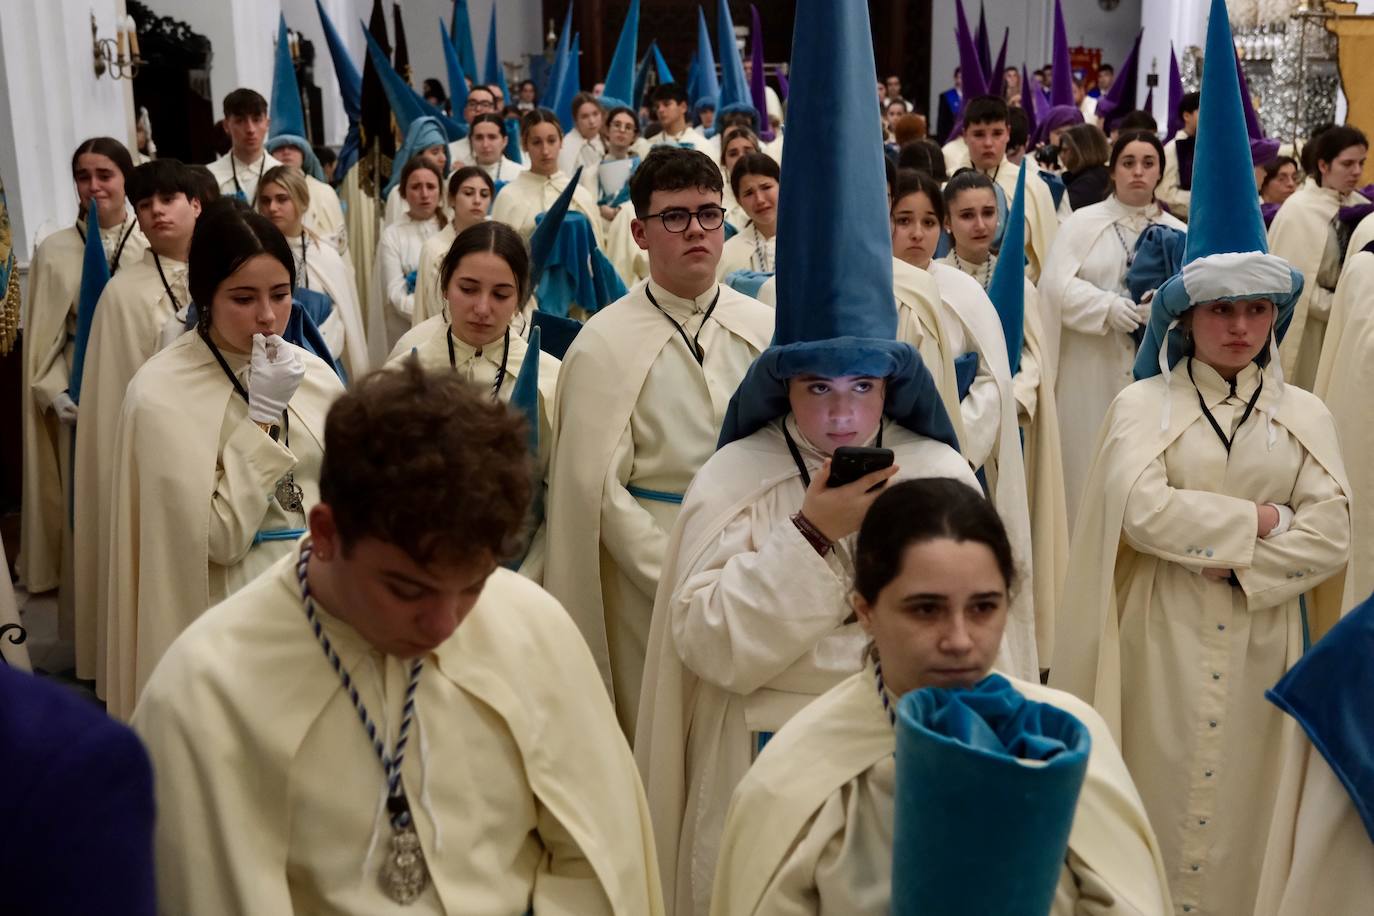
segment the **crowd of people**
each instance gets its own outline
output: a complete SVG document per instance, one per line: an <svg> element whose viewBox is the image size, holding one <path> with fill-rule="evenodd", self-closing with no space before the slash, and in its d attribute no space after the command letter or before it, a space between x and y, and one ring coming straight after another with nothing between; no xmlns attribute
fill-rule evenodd
<svg viewBox="0 0 1374 916"><path fill-rule="evenodd" d="M614 63L606 85L541 105L538 88L424 81L422 97L374 53L397 129L392 160L313 148L287 91L233 90L222 102L231 151L206 166L132 156L117 139L85 139L71 155L78 218L37 246L23 308L24 500L17 580L31 595L56 590L77 666L108 710L0 664L0 760L24 778L0 851L0 898L23 912L224 913L341 912L719 914L1006 912L1246 916L1361 912L1374 893L1369 697L1374 661L1374 481L1361 449L1373 427L1363 383L1373 364L1374 189L1359 189L1369 143L1356 125L1328 125L1291 150L1255 134L1222 0L1213 0L1201 89L1174 99L1170 131L1128 103L1034 106L1023 101L1061 78L962 59L933 136L894 76L877 83L865 6L800 0L788 92L725 104L753 75L729 43L717 96L663 81L640 106ZM633 60L637 5L621 36Z"/></svg>

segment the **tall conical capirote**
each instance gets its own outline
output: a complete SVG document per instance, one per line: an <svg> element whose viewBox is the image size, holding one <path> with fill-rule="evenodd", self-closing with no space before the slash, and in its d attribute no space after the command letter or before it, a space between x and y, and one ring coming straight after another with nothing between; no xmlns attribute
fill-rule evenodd
<svg viewBox="0 0 1374 916"><path fill-rule="evenodd" d="M755 108L743 70L742 59L737 46L734 25L727 0L717 0L717 50L721 72L720 96L717 111L717 119L728 113L739 111L750 112L757 118L756 125L761 123L760 113Z"/></svg>
<svg viewBox="0 0 1374 916"><path fill-rule="evenodd" d="M631 0L615 49L605 81L602 99L604 107L632 106L638 57L637 40L640 16L640 0Z"/></svg>
<svg viewBox="0 0 1374 916"><path fill-rule="evenodd" d="M1075 104L1067 32L1062 11L1061 0L1055 0L1054 11L1054 23L1052 57L1051 107L1064 105L1071 106Z"/></svg>

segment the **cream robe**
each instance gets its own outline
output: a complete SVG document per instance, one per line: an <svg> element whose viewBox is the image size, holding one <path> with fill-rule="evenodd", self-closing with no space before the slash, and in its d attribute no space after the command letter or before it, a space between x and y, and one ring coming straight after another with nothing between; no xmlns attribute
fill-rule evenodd
<svg viewBox="0 0 1374 916"><path fill-rule="evenodd" d="M457 234L451 221L429 238L421 246L412 314L412 328L417 326L432 317L443 314L446 306L446 301L440 282L442 263Z"/></svg>
<svg viewBox="0 0 1374 916"><path fill-rule="evenodd" d="M382 229L403 222L408 217L409 205L398 182L391 190L386 198L383 211L384 224ZM439 209L444 215L447 221L452 219L452 212L446 194L446 182L442 182L441 187Z"/></svg>
<svg viewBox="0 0 1374 916"><path fill-rule="evenodd" d="M1113 303L1131 300L1125 284L1128 248L1133 254L1136 240L1147 225L1156 223L1183 230L1184 225L1154 205L1132 209L1110 195L1105 201L1076 210L1065 222L1038 289L1046 323L1060 329L1055 392L1059 409L1068 523L1072 531L1103 417L1117 394L1132 382L1137 345L1131 335L1115 330L1107 321Z"/></svg>
<svg viewBox="0 0 1374 916"><path fill-rule="evenodd" d="M522 163L517 163L503 156L494 163L487 165L476 163L477 167L483 170L492 180L494 184L513 181L519 174L528 171L529 165Z"/></svg>
<svg viewBox="0 0 1374 916"><path fill-rule="evenodd" d="M663 131L648 140L650 147L665 145L676 145L689 147L712 156L713 151L709 140L697 129L688 125L680 133L671 135ZM713 158L719 161L719 150L715 149Z"/></svg>
<svg viewBox="0 0 1374 916"><path fill-rule="evenodd" d="M389 837L379 808L384 776L354 708L304 616L294 564L298 548L292 543L288 554L236 596L206 613L173 645L151 680L133 720L154 761L160 815L156 835L160 910L190 916L306 913L373 914L400 910L382 895L376 878ZM656 916L663 912L643 791L592 664L561 608L546 594L517 575L498 569L455 634L427 657L415 696L415 721L401 771L431 879L427 889L405 913L505 916L527 912ZM373 650L354 629L316 604L320 621L390 747L400 718L410 665Z"/></svg>
<svg viewBox="0 0 1374 916"><path fill-rule="evenodd" d="M1285 379L1309 391L1313 387L1335 288L1345 253L1338 242L1336 221L1340 207L1367 203L1365 198L1354 191L1342 197L1332 190L1323 189L1309 178L1280 208L1268 230L1269 252L1283 258L1304 275L1304 287L1280 350Z"/></svg>
<svg viewBox="0 0 1374 916"><path fill-rule="evenodd" d="M528 352L528 343L520 332L525 323L523 317L516 313L510 333L508 353L500 341L478 351L455 335L453 339L454 359L450 361L448 323L445 315L435 315L405 334L394 349L388 363L408 358L413 350L424 367L429 369L452 368L463 378L490 393L504 361L505 372L499 392L500 399L508 403L517 378ZM555 395L560 364L551 354L540 352L538 371L539 441L538 480L546 486L554 443ZM542 519L537 528L530 534L528 550L518 572L537 583L542 582L547 550L546 527Z"/></svg>
<svg viewBox="0 0 1374 916"><path fill-rule="evenodd" d="M575 130L565 136L558 160L558 170L569 176L573 175L579 166L583 167L583 172L579 183L595 196L598 196L598 168L607 151L602 138L598 133L588 140Z"/></svg>
<svg viewBox="0 0 1374 916"><path fill-rule="evenodd" d="M859 668L866 639L846 600L852 587L855 534L844 539L823 559L789 520L804 502L805 486L783 438L780 420L724 447L707 462L695 478L668 545L656 600L634 749L648 791L667 903L678 916L707 912L719 841L731 795L752 761L760 733L773 733L807 704ZM955 450L886 421L882 445L895 451L900 478L951 477L979 489L967 463ZM812 476L825 460L788 418L789 429ZM1002 656L1034 647L1013 645L1010 634Z"/></svg>
<svg viewBox="0 0 1374 916"><path fill-rule="evenodd" d="M1047 667L1053 655L1054 612L1062 599L1063 581L1068 558L1069 538L1064 492L1065 488L1057 403L1054 394L1054 367L1048 360L1037 292L1027 277L1024 292L1023 340L1020 369L1011 382L1017 406L1018 424L1024 437L1024 463L1032 548L1037 654L1040 666ZM993 270L950 257L941 260L978 279L980 275L990 278ZM990 256L991 267L995 269L996 256Z"/></svg>
<svg viewBox="0 0 1374 916"><path fill-rule="evenodd" d="M1174 216L1181 220L1187 220L1191 195L1191 191L1180 188L1180 169L1176 146L1178 137L1184 135L1180 132L1164 146L1164 164L1161 181L1156 190L1156 198L1166 205ZM1194 168L1196 177L1196 159Z"/></svg>
<svg viewBox="0 0 1374 916"><path fill-rule="evenodd" d="M305 175L309 192L309 206L303 218L304 224L337 253L347 257L348 249L347 226L339 196L330 185L311 176Z"/></svg>
<svg viewBox="0 0 1374 916"><path fill-rule="evenodd" d="M1034 282L1040 281L1060 226L1060 220L1048 185L1032 162L1027 166L1024 197L1026 274ZM988 176L1000 187L1009 206L1014 197L1019 173L1019 168L1004 160Z"/></svg>
<svg viewBox="0 0 1374 916"><path fill-rule="evenodd" d="M199 333L189 333L149 360L130 382L117 432L114 453L105 698L112 716L127 718L156 663L179 633L205 609L224 599L293 548L289 540L257 542L258 532L304 528L303 513L285 511L273 496L278 481L290 470L304 493L305 512L317 501L326 412L343 388L335 372L315 356L300 350L307 374L289 403L290 426L276 443L248 418L247 410ZM225 352L225 357L242 381L247 378L247 357Z"/></svg>
<svg viewBox="0 0 1374 916"><path fill-rule="evenodd" d="M370 365L379 365L388 351L385 336L385 306L378 296L373 275L380 230L378 203L374 197L364 193L360 184L360 167L349 169L340 187L341 198L346 207L346 230L349 241L348 258L353 268L356 288L364 295L361 301Z"/></svg>
<svg viewBox="0 0 1374 916"><path fill-rule="evenodd" d="M520 173L511 183L504 187L493 203L491 218L505 223L518 231L528 240L536 225L536 216L549 210L571 179L561 171L552 176L539 175L530 171ZM602 218L593 192L580 185L574 192L570 207L582 213L589 220L597 246L604 249L605 243Z"/></svg>
<svg viewBox="0 0 1374 916"><path fill-rule="evenodd" d="M711 912L719 916L752 913L756 916L887 916L890 903L895 777L893 726L877 695L873 667L869 664L807 707L772 740L736 790L723 837ZM1058 916L1161 916L1170 912L1169 893L1157 842L1138 795L1105 722L1091 707L1069 694L1023 680L1010 679L1022 696L1069 712L1090 730L1092 748L1051 913Z"/></svg>
<svg viewBox="0 0 1374 916"><path fill-rule="evenodd" d="M143 364L163 347L164 328L179 311L183 323L190 298L187 288L187 264L162 257L161 265L172 295L164 288L152 250L147 250L140 261L119 272L106 287L98 303L86 352L80 420L77 428L75 457L74 558L76 671L80 678L96 680L98 691L104 688L112 507L113 457L126 387Z"/></svg>
<svg viewBox="0 0 1374 916"><path fill-rule="evenodd" d="M1270 832L1253 916L1308 916L1312 914L1350 914L1367 912L1374 897L1374 844L1346 788L1297 723L1286 718L1282 767L1278 787L1278 803Z"/></svg>
<svg viewBox="0 0 1374 916"><path fill-rule="evenodd" d="M615 216L608 224L603 220L605 228L605 253L624 283L629 287L648 278L650 271L647 251L640 248L633 235L632 226L635 216L633 205L628 202L618 208Z"/></svg>
<svg viewBox="0 0 1374 916"><path fill-rule="evenodd" d="M933 379L960 442L965 438L952 359L961 354L954 352L946 327L948 320L945 316L939 285L930 273L893 257L893 282L898 314L896 339L910 344L916 348ZM760 292L776 293L771 279Z"/></svg>
<svg viewBox="0 0 1374 916"><path fill-rule="evenodd" d="M1234 431L1260 377L1252 364L1237 378L1237 394L1207 365L1193 361L1194 389L1185 360L1175 367L1168 382L1160 375L1129 386L1108 412L1073 544L1050 682L1094 704L1116 735L1160 839L1175 904L1201 914L1247 914L1252 909L1279 777L1283 715L1263 696L1303 651L1305 616L1315 641L1350 603L1345 568L1350 546L1349 491L1331 418L1314 396L1267 374L1255 411L1236 432L1230 457L1199 406L1199 390L1223 430ZM1296 513L1290 530L1263 540L1255 537L1256 501L1288 504ZM1239 588L1201 576L1204 567L1233 568ZM1160 430L1165 398L1169 398L1169 429ZM1270 410L1275 412L1273 449L1268 448Z"/></svg>
<svg viewBox="0 0 1374 916"><path fill-rule="evenodd" d="M1352 459L1347 467L1352 493L1353 553L1350 568L1353 593L1358 596L1374 593L1374 462L1368 459L1374 452L1374 413L1370 405L1370 392L1374 390L1374 258L1374 254L1352 249L1333 298L1330 318L1313 392L1324 401L1332 416L1346 456Z"/></svg>
<svg viewBox="0 0 1374 916"><path fill-rule="evenodd" d="M221 195L231 197L241 191L244 196L244 202L251 206L255 204L257 183L266 171L283 164L264 150L258 159L250 165L236 158L232 151L224 154L206 166L217 181Z"/></svg>
<svg viewBox="0 0 1374 916"><path fill-rule="evenodd" d="M740 269L771 273L776 270L776 235L771 238L764 238L751 222L735 236L725 242L717 269L717 278L723 281L729 273Z"/></svg>
<svg viewBox="0 0 1374 916"><path fill-rule="evenodd" d="M421 249L425 241L441 230L437 217L418 221L408 217L383 229L378 245L374 275L378 290L379 302L385 310L384 332L388 352L406 331L411 328L416 292L408 290L406 276L414 270L417 274L415 287L418 291L420 280L418 272Z"/></svg>
<svg viewBox="0 0 1374 916"><path fill-rule="evenodd" d="M351 383L366 374L371 365L357 288L349 265L333 248L316 238L309 238L303 253L301 237L288 237L287 241L296 258L297 286L329 294L333 302L332 314L321 329L334 357L341 360Z"/></svg>
<svg viewBox="0 0 1374 916"><path fill-rule="evenodd" d="M560 371L554 427L558 432L549 494L547 588L568 609L591 648L626 734L633 734L655 594L670 535L689 482L714 451L727 406L751 362L767 346L773 331L773 310L727 287L713 287L694 301L678 298L650 280L636 286L627 296L592 315L567 352ZM704 362L699 365L670 321L649 302L646 289L704 350ZM719 300L708 322L701 317L719 290Z"/></svg>
<svg viewBox="0 0 1374 916"><path fill-rule="evenodd" d="M83 227L69 226L45 238L31 259L27 280L27 295L22 304L22 377L23 457L21 547L16 566L21 582L34 594L58 588L62 581L67 537L67 509L70 490L71 431L60 424L52 410L53 399L68 388L84 250ZM114 270L137 263L148 243L131 216L124 224L101 231L102 244L111 260L128 232Z"/></svg>

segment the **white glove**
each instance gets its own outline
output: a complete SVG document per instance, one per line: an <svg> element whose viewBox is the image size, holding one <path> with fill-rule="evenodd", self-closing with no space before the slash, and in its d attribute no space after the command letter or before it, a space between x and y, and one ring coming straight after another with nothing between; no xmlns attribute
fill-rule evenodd
<svg viewBox="0 0 1374 916"><path fill-rule="evenodd" d="M249 416L255 423L277 423L304 376L305 366L300 354L278 335L254 334L248 385L249 399Z"/></svg>
<svg viewBox="0 0 1374 916"><path fill-rule="evenodd" d="M1144 321L1136 304L1127 298L1120 298L1113 301L1110 307L1107 320L1108 327L1123 333L1130 333L1142 325Z"/></svg>
<svg viewBox="0 0 1374 916"><path fill-rule="evenodd" d="M65 425L74 425L77 421L78 407L67 391L62 391L55 396L52 403L53 410L59 422Z"/></svg>

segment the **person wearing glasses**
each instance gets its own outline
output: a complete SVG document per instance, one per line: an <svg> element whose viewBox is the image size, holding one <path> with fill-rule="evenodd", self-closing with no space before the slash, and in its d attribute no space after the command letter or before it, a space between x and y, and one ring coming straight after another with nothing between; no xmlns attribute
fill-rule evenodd
<svg viewBox="0 0 1374 916"><path fill-rule="evenodd" d="M688 483L714 450L729 400L754 358L769 344L773 330L772 309L717 282L716 271L724 240L721 171L706 153L675 147L651 150L631 179L634 241L647 253L650 277L588 320L565 355L559 377L554 428L559 431L551 466L545 587L567 607L592 648L627 736L633 733L652 609L664 552Z"/></svg>
<svg viewBox="0 0 1374 916"><path fill-rule="evenodd" d="M625 105L613 109L607 115L605 129L605 153L592 171L595 178L599 209L605 223L606 255L626 283L632 284L649 277L647 254L636 244L632 228L635 216L632 208L627 206L630 200L630 179L649 149L640 137L639 123L633 110ZM584 171L584 183L588 174Z"/></svg>
<svg viewBox="0 0 1374 916"><path fill-rule="evenodd" d="M470 127L479 114L494 114L498 112L495 95L488 87L481 85L474 85L469 91L462 113L463 120ZM471 134L448 144L450 162L456 167L476 164L471 147Z"/></svg>

